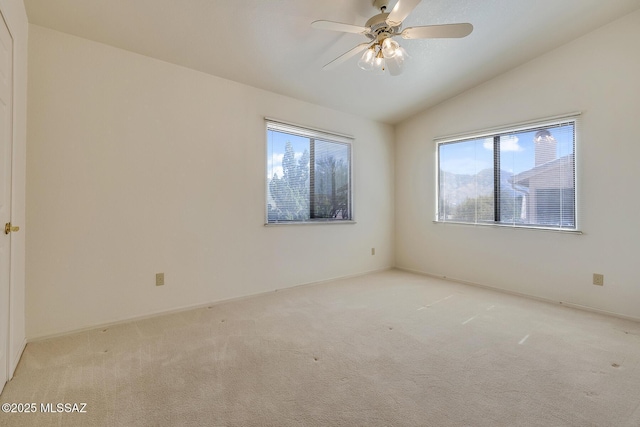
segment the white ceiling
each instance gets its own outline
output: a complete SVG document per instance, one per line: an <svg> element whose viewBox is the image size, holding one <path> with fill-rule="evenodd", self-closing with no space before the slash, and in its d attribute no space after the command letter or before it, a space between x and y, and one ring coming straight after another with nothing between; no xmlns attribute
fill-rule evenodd
<svg viewBox="0 0 640 427"><path fill-rule="evenodd" d="M639 0L423 0L405 21L403 27L446 23L469 22L474 25L474 32L464 39L416 40L398 40L411 56L403 74L397 77L372 75L356 67L359 54L333 71L323 71L321 66L367 39L363 36L318 30L310 28L311 21L323 19L363 26L368 19L378 12L368 0L25 0L29 22L277 93L380 121L393 124L557 47L640 7Z"/></svg>

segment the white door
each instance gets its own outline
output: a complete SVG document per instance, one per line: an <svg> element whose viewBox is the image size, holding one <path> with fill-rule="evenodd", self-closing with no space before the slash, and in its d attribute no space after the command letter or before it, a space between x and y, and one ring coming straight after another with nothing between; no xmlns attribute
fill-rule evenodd
<svg viewBox="0 0 640 427"><path fill-rule="evenodd" d="M3 18L0 13L0 393L8 378L9 309L11 233L5 235L5 224L11 221L11 197L12 133L12 49L13 41Z"/></svg>

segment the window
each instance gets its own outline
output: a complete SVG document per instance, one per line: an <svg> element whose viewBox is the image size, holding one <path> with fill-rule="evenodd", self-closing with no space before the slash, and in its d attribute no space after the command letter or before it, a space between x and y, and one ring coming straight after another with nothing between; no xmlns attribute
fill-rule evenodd
<svg viewBox="0 0 640 427"><path fill-rule="evenodd" d="M576 230L576 179L575 172L576 116L564 118L460 137L436 140L438 147L438 186L437 221L478 224L490 224L570 230Z"/></svg>
<svg viewBox="0 0 640 427"><path fill-rule="evenodd" d="M351 197L351 138L303 128L278 122L267 120L267 223L324 222L351 221L353 216Z"/></svg>

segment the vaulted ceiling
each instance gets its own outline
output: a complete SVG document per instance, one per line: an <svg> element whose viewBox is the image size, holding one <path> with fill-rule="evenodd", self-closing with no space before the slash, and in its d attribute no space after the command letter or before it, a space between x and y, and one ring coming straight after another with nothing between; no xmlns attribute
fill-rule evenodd
<svg viewBox="0 0 640 427"><path fill-rule="evenodd" d="M248 85L387 123L395 123L511 69L639 8L640 0L423 0L405 21L403 27L464 22L473 23L474 33L463 39L398 40L411 57L401 76L374 75L357 68L358 55L331 71L322 70L323 65L367 39L361 35L311 29L311 22L322 19L363 26L370 17L378 13L370 0L24 0L30 23L89 39ZM397 0L390 0L390 9Z"/></svg>

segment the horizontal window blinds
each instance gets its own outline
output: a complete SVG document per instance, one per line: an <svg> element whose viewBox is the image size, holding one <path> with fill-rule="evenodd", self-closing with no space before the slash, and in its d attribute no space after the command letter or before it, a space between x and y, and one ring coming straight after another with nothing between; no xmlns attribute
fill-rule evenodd
<svg viewBox="0 0 640 427"><path fill-rule="evenodd" d="M575 157L577 117L564 117L558 120L520 126L495 133L482 132L477 136L463 136L459 139L440 139L438 143L438 199L437 221L479 224L491 224L573 230L577 230L576 175Z"/></svg>
<svg viewBox="0 0 640 427"><path fill-rule="evenodd" d="M351 174L351 137L267 120L267 224L284 223L344 221L353 219Z"/></svg>

